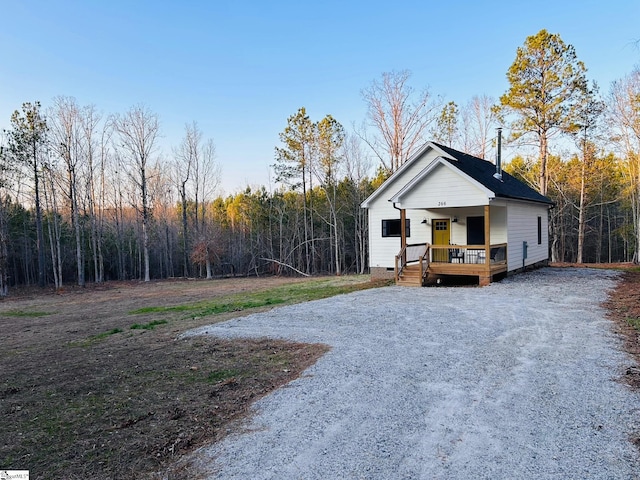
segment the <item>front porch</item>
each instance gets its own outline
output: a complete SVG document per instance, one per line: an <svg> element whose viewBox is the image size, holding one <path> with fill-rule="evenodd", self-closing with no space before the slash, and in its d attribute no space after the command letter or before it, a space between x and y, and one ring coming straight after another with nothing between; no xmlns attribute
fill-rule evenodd
<svg viewBox="0 0 640 480"><path fill-rule="evenodd" d="M473 276L478 278L479 285L484 286L492 282L494 277L507 272L508 268L507 243L502 235L494 234L494 243L491 243L492 235L491 206L486 205L478 207L455 208L446 210L437 209L428 211L436 217L428 225L432 242L408 244L406 234L406 209L400 209L401 225L401 249L395 260L395 282L400 285L424 286L429 277L450 276ZM498 215L492 227L499 231L503 231L504 215ZM451 235L451 225L456 225L458 235ZM494 207L494 212L500 212L499 207ZM451 216L451 220L446 217L447 213Z"/></svg>
<svg viewBox="0 0 640 480"><path fill-rule="evenodd" d="M475 245L431 245L427 243L406 245L395 258L395 280L397 285L414 286L424 286L430 276L477 276L480 286L488 285L496 275L507 273L507 244Z"/></svg>

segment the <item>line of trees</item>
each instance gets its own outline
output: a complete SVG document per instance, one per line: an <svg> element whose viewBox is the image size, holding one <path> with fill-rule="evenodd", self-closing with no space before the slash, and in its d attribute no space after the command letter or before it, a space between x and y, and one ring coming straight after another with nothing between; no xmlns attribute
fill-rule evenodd
<svg viewBox="0 0 640 480"><path fill-rule="evenodd" d="M11 116L10 126L0 138L0 295L6 295L10 286L79 284L109 280L166 278L176 276L209 278L229 274L300 274L366 272L368 224L360 203L429 139L483 158L493 159L495 127L502 126L509 132L507 148L520 153L505 168L555 201L550 224L552 260L584 262L638 261L640 246L640 67L612 84L607 95L601 95L596 84L587 82L587 71L572 46L564 43L560 36L543 30L525 40L507 74L509 89L497 100L482 94L461 105L410 87L410 72L387 72L361 91L368 112L362 126L350 133L331 115L313 121L303 107L288 118L275 153L276 189L252 188L224 197L217 193L222 178L213 141L206 138L195 122L186 125L183 140L168 153L159 151L160 122L157 115L141 104L123 114L103 115L93 106L81 106L71 97L57 97L46 110L38 102L25 104Z"/></svg>
<svg viewBox="0 0 640 480"><path fill-rule="evenodd" d="M367 218L359 205L379 183L369 178L370 166L357 138L348 136L341 125L330 115L313 124L303 108L290 118L281 138L283 147L277 147L275 169L283 186L272 192L263 187L223 197L217 194L221 174L212 139L206 139L196 123L187 124L181 143L173 148L168 158L158 151L159 117L144 106L135 106L124 114L101 116L93 106L81 106L71 97L57 97L46 111L37 103L26 103L11 117L11 128L3 133L0 187L0 285L5 296L9 286L38 284L59 287L71 282L84 287L87 281L99 283L108 280L165 278L174 276L210 278L220 275L365 272L366 268Z"/></svg>

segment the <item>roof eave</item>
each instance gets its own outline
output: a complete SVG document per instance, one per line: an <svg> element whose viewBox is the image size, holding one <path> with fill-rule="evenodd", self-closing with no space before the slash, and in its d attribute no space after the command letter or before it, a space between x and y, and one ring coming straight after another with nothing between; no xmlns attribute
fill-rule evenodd
<svg viewBox="0 0 640 480"><path fill-rule="evenodd" d="M550 200L546 199L547 200L540 200L524 197L515 196L513 195L498 194L497 193L496 198L500 198L516 200L524 201L528 202L533 203L548 205L551 207L555 205L555 203Z"/></svg>

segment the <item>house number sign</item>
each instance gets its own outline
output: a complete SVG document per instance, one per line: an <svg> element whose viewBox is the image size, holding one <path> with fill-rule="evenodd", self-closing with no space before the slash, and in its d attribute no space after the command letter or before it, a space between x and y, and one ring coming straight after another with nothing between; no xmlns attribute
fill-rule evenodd
<svg viewBox="0 0 640 480"><path fill-rule="evenodd" d="M446 206L446 201L439 201L438 204L439 207L444 206Z"/></svg>

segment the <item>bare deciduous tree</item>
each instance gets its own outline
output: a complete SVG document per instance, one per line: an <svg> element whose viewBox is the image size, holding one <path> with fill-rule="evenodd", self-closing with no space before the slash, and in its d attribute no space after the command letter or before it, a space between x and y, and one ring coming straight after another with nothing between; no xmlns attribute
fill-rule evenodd
<svg viewBox="0 0 640 480"><path fill-rule="evenodd" d="M461 143L460 147L465 152L480 158L486 159L490 159L491 143L491 139L494 138L494 130L498 126L496 116L494 112L495 99L487 95L473 96L470 101L465 105L461 111L461 127L460 131Z"/></svg>
<svg viewBox="0 0 640 480"><path fill-rule="evenodd" d="M217 248L213 243L216 242L216 237L213 233L214 228L211 224L211 219L207 220L208 205L211 201L211 198L219 186L221 177L221 170L220 166L216 161L216 148L213 139L208 139L200 148L194 171L194 189L196 193L196 212L200 208L200 226L197 230L199 243L204 245L206 276L207 280L213 278L212 263L212 257ZM196 224L198 224L198 217L196 214Z"/></svg>
<svg viewBox="0 0 640 480"><path fill-rule="evenodd" d="M151 217L149 198L148 174L159 133L159 122L158 115L150 111L147 107L140 105L130 109L125 115L116 117L114 125L119 137L120 145L127 155L127 160L123 164L131 181L135 184L138 190L140 203L138 209L142 222L142 246L144 265L144 281L150 281L149 256L149 224Z"/></svg>
<svg viewBox="0 0 640 480"><path fill-rule="evenodd" d="M82 237L82 228L79 211L79 200L80 190L79 181L80 171L83 167L82 163L86 160L86 146L83 141L82 137L80 109L75 99L70 97L55 97L54 106L51 112L50 129L53 149L63 161L66 175L64 191L68 201L75 236L77 283L81 287L85 286L85 280L84 255Z"/></svg>
<svg viewBox="0 0 640 480"><path fill-rule="evenodd" d="M351 191L349 197L348 215L353 218L353 230L356 265L356 272L363 274L367 266L367 250L368 236L367 211L360 206L365 199L372 193L373 189L368 179L371 169L371 162L364 152L359 137L354 135L347 135L343 149L343 154L346 173L346 177L351 186Z"/></svg>
<svg viewBox="0 0 640 480"><path fill-rule="evenodd" d="M189 239L188 210L188 185L190 180L193 175L194 166L197 161L201 133L195 123L185 125L185 135L180 145L174 151L174 180L176 184L180 198L181 206L182 238L183 276L189 277L189 252L190 244Z"/></svg>
<svg viewBox="0 0 640 480"><path fill-rule="evenodd" d="M214 141L210 139L203 143L203 134L195 121L185 126L185 135L179 147L174 150L175 161L174 166L176 183L180 197L182 211L181 216L183 235L183 266L184 274L188 275L190 259L198 258L196 263L206 268L206 277L210 279L213 275L211 261L211 228L207 221L207 204L220 182L220 166L215 162L216 152ZM189 199L193 201L193 228L189 228L188 215ZM195 239L190 238L193 231Z"/></svg>
<svg viewBox="0 0 640 480"><path fill-rule="evenodd" d="M111 133L109 125L103 124L100 131L102 115L98 113L93 105L82 108L80 117L82 137L85 147L86 164L85 187L85 199L89 216L90 228L90 238L93 262L94 278L97 283L103 282L104 277L103 232L104 188L105 180L104 176L108 142Z"/></svg>
<svg viewBox="0 0 640 480"><path fill-rule="evenodd" d="M597 85L594 84L592 88L586 91L582 100L578 116L580 129L580 133L576 133L576 140L578 148L582 151L582 155L580 169L580 190L578 206L578 222L577 263L583 263L583 257L585 240L586 222L587 224L586 214L589 203L587 199L588 187L593 173L592 167L597 149L592 139L597 135L597 131L599 124L599 119L604 109L604 103L599 99Z"/></svg>
<svg viewBox="0 0 640 480"><path fill-rule="evenodd" d="M625 161L624 171L628 182L633 214L633 224L636 242L634 258L634 262L640 261L638 254L640 250L640 68L638 67L627 76L613 83L608 100L610 126L612 130L615 145Z"/></svg>
<svg viewBox="0 0 640 480"><path fill-rule="evenodd" d="M429 127L434 121L440 102L434 101L427 89L417 94L408 83L411 74L408 70L397 72L387 72L382 74L381 80L374 80L370 86L362 91L362 96L367 105L367 124L374 129L375 133L370 135L365 131L358 133L361 137L371 148L380 161L384 169L391 173L395 171L426 141L425 136Z"/></svg>

